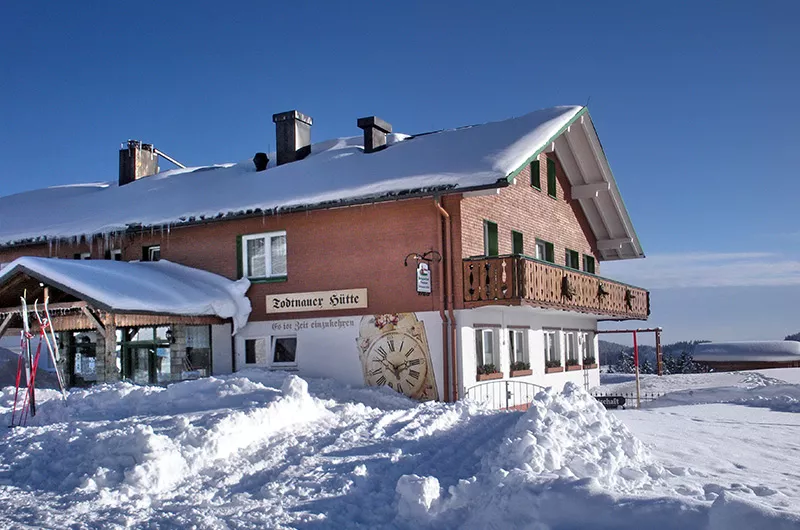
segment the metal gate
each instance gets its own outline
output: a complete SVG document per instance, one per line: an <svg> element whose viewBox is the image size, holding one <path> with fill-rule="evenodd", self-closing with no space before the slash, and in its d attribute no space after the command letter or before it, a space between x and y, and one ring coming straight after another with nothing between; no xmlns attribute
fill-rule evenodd
<svg viewBox="0 0 800 530"><path fill-rule="evenodd" d="M465 397L480 402L486 403L491 407L496 409L517 410L527 410L535 395L539 392L545 390L545 387L523 381L496 380L479 383L465 390Z"/></svg>

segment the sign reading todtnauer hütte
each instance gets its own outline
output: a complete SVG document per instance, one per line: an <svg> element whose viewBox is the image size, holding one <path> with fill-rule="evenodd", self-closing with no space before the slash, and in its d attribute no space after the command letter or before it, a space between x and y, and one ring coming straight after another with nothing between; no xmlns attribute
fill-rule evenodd
<svg viewBox="0 0 800 530"><path fill-rule="evenodd" d="M274 313L317 311L368 308L367 288L332 291L327 291L270 295L266 296L266 313Z"/></svg>

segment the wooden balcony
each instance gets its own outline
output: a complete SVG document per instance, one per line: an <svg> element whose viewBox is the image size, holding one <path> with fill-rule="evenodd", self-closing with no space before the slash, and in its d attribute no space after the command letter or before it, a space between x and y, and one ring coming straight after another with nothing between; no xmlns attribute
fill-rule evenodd
<svg viewBox="0 0 800 530"><path fill-rule="evenodd" d="M524 305L594 314L618 320L633 319L646 320L650 314L649 291L601 277L523 256L498 256L492 257L466 258L463 263L464 301L467 308L489 305Z"/></svg>

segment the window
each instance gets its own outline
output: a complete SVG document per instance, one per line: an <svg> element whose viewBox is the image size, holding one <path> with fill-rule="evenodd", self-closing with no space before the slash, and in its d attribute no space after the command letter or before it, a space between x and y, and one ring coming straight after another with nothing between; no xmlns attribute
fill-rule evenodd
<svg viewBox="0 0 800 530"><path fill-rule="evenodd" d="M272 361L273 365L296 365L296 358L297 338L293 336L291 337L276 337L273 339L272 356Z"/></svg>
<svg viewBox="0 0 800 530"><path fill-rule="evenodd" d="M266 348L267 340L263 338L256 339L245 339L245 364L257 364L261 365L265 364L266 358Z"/></svg>
<svg viewBox="0 0 800 530"><path fill-rule="evenodd" d="M592 256L583 254L583 270L588 273L593 274L595 273L595 258Z"/></svg>
<svg viewBox="0 0 800 530"><path fill-rule="evenodd" d="M542 261L546 261L552 263L554 262L554 248L553 244L543 240L536 239L536 258Z"/></svg>
<svg viewBox="0 0 800 530"><path fill-rule="evenodd" d="M105 259L110 260L117 261L121 261L122 259L122 250L118 249L114 249L106 251L105 255Z"/></svg>
<svg viewBox="0 0 800 530"><path fill-rule="evenodd" d="M558 342L557 331L551 330L544 330L544 339L545 359L547 367L554 366L561 366L561 357Z"/></svg>
<svg viewBox="0 0 800 530"><path fill-rule="evenodd" d="M578 332L578 348L579 358L583 364L595 364L593 332Z"/></svg>
<svg viewBox="0 0 800 530"><path fill-rule="evenodd" d="M484 255L489 256L497 256L499 252L498 233L497 224L490 221L484 221Z"/></svg>
<svg viewBox="0 0 800 530"><path fill-rule="evenodd" d="M556 165L553 159L547 158L547 183L548 195L554 198L556 197Z"/></svg>
<svg viewBox="0 0 800 530"><path fill-rule="evenodd" d="M509 350L511 358L512 369L516 363L524 363L529 364L529 359L527 345L527 330L509 330ZM517 368L520 369L528 369L526 368Z"/></svg>
<svg viewBox="0 0 800 530"><path fill-rule="evenodd" d="M578 270L579 268L579 256L578 252L566 248L565 255L565 265L566 267Z"/></svg>
<svg viewBox="0 0 800 530"><path fill-rule="evenodd" d="M78 260L90 260L91 258L91 253L89 252L84 252L82 253L75 253L73 257L73 259Z"/></svg>
<svg viewBox="0 0 800 530"><path fill-rule="evenodd" d="M539 190L541 189L540 174L540 163L538 159L531 162L530 166L531 178L531 186Z"/></svg>
<svg viewBox="0 0 800 530"><path fill-rule="evenodd" d="M186 326L186 356L184 360L184 367L181 379L191 379L211 375L212 360L211 339L211 326L203 325L205 326Z"/></svg>
<svg viewBox="0 0 800 530"><path fill-rule="evenodd" d="M573 364L579 364L578 353L577 348L576 337L576 333L572 331L564 332L565 342L565 355L568 365Z"/></svg>
<svg viewBox="0 0 800 530"><path fill-rule="evenodd" d="M287 275L287 244L285 231L275 232L251 235L241 237L241 245L242 259L241 266L244 275L249 278L259 278L282 277Z"/></svg>
<svg viewBox="0 0 800 530"><path fill-rule="evenodd" d="M516 231L512 231L512 254L516 255L520 255L524 254L523 245L523 234Z"/></svg>
<svg viewBox="0 0 800 530"><path fill-rule="evenodd" d="M493 329L475 329L476 345L476 354L478 366L491 365L497 366L498 365L495 353L495 343L494 336L495 334Z"/></svg>
<svg viewBox="0 0 800 530"><path fill-rule="evenodd" d="M142 261L160 261L160 245L151 245L149 246L144 246L142 254Z"/></svg>

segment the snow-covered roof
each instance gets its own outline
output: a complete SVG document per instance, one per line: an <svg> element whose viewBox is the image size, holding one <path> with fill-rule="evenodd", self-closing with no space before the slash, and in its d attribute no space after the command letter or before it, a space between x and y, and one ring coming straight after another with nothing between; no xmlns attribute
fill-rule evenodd
<svg viewBox="0 0 800 530"><path fill-rule="evenodd" d="M582 186L579 199L598 241L599 250L604 259L639 257L643 255L585 107L565 106L540 110L507 120L413 136L393 134L388 137L388 148L365 155L362 136L313 143L310 155L301 161L275 166L273 153L267 171L256 172L253 162L171 170L118 187L117 182L56 187L0 197L0 245L112 233L132 227L161 226L241 214L315 208L438 193L448 193L502 187L534 157L546 149L556 150L574 187ZM50 215L28 215L46 206Z"/></svg>
<svg viewBox="0 0 800 530"><path fill-rule="evenodd" d="M250 283L246 278L234 281L212 273L163 260L156 262L128 262L108 260L78 260L32 257L21 257L12 262L0 272L0 287L19 274L25 274L89 303L93 306L106 311L196 316L215 316L225 319L232 318L234 332L246 324L251 308L250 301L245 295Z"/></svg>
<svg viewBox="0 0 800 530"><path fill-rule="evenodd" d="M693 357L694 361L743 361L766 362L800 361L800 342L794 341L741 341L733 342L700 343L695 346Z"/></svg>

